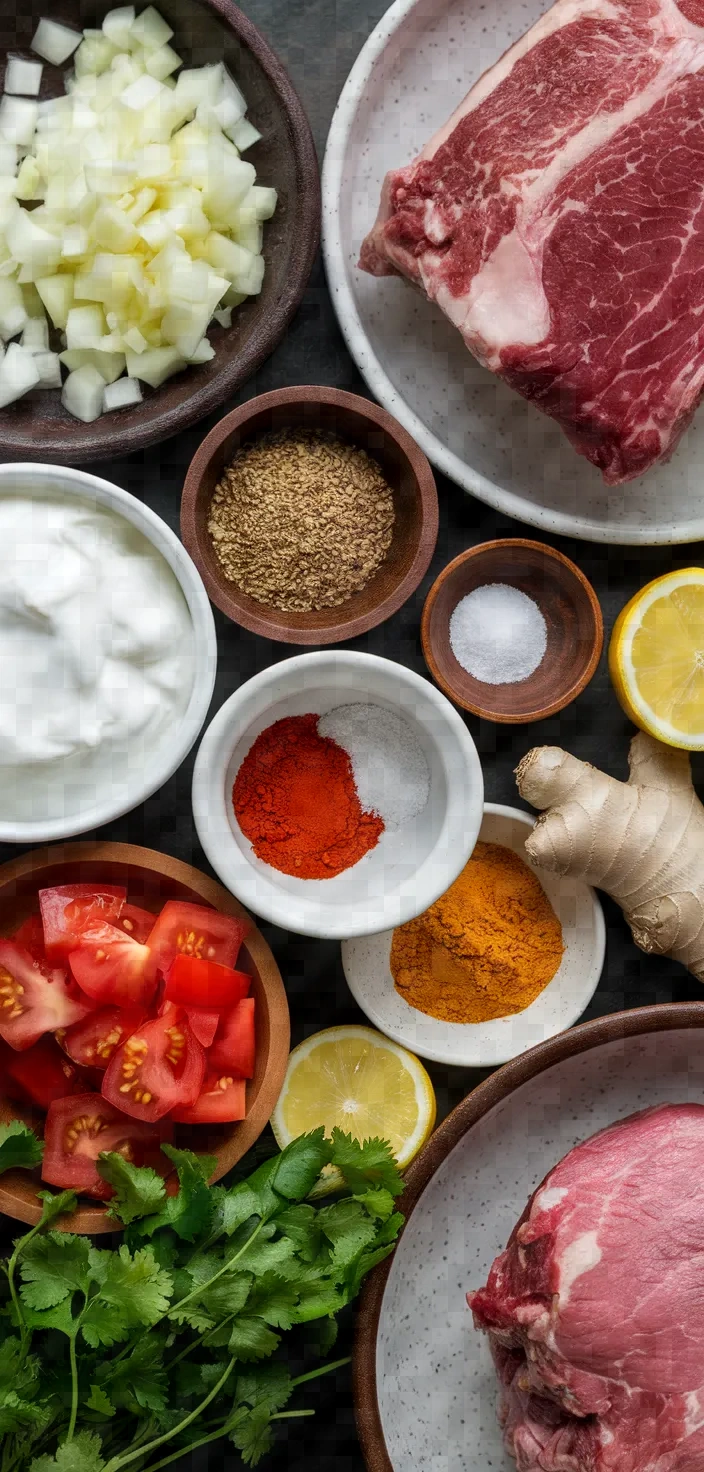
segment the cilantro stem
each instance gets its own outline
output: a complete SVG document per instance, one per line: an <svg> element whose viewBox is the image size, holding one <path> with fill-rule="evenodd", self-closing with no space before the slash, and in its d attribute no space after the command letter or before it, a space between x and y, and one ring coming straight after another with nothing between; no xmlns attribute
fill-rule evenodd
<svg viewBox="0 0 704 1472"><path fill-rule="evenodd" d="M179 1424L147 1444L132 1450L126 1455L113 1457L107 1464L104 1472L115 1472L139 1458L146 1456L180 1434L199 1417L220 1392L232 1372L236 1362L234 1356L229 1362L224 1372L206 1398L186 1417Z"/></svg>
<svg viewBox="0 0 704 1472"><path fill-rule="evenodd" d="M193 1299L201 1297L215 1282L232 1269L234 1264L240 1259L256 1238L264 1225L264 1219L262 1219L238 1252L225 1262L222 1268L204 1283L198 1285L188 1294L175 1305L171 1305L164 1317L172 1317L175 1312L181 1309Z"/></svg>
<svg viewBox="0 0 704 1472"><path fill-rule="evenodd" d="M189 1455L204 1445L223 1438L226 1433L227 1420L219 1425L218 1429L179 1449L147 1468L145 1472L157 1472L177 1459ZM274 1420L309 1417L315 1414L313 1409L303 1409L299 1410L285 1411L273 1414L269 1419Z"/></svg>
<svg viewBox="0 0 704 1472"><path fill-rule="evenodd" d="M21 1304L14 1280L16 1270L21 1254L29 1243L42 1229L44 1225L44 1213L40 1221L16 1243L14 1250L7 1264L6 1272L12 1303L17 1319L20 1332L23 1353L25 1353L31 1339L31 1331L27 1327L22 1314Z"/></svg>
<svg viewBox="0 0 704 1472"><path fill-rule="evenodd" d="M292 1380L292 1385L296 1387L302 1384L315 1379L332 1372L350 1363L352 1358L348 1356L326 1364L313 1370L299 1376Z"/></svg>

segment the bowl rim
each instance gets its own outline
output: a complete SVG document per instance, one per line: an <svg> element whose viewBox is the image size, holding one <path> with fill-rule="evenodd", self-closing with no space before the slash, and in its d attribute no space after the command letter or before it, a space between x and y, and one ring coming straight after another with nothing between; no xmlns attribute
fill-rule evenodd
<svg viewBox="0 0 704 1472"><path fill-rule="evenodd" d="M573 702L583 691L594 676L603 650L604 636L603 614L596 592L586 576L576 564L562 552L548 544L533 539L507 537L492 539L466 549L448 563L436 578L427 595L421 617L421 641L424 658L433 679L453 703L474 715L496 724L521 725L536 722L557 713ZM455 686L446 678L437 665L431 633L431 618L441 589L459 566L498 547L518 547L535 551L560 564L570 572L587 596L594 622L594 636L592 652L583 672L562 695L548 705L525 714L511 714L492 711L460 695Z"/></svg>
<svg viewBox="0 0 704 1472"><path fill-rule="evenodd" d="M280 969L271 948L256 923L236 898L216 880L194 866L165 853L129 843L85 840L78 842L40 847L0 865L0 889L19 879L26 879L49 865L67 863L122 863L183 885L197 893L203 902L250 921L251 927L244 943L259 972L270 1015L278 1013L276 1028L270 1029L269 1065L257 1097L245 1119L232 1127L238 1130L236 1149L214 1180L222 1177L243 1157L265 1128L274 1109L286 1073L290 1042L290 1016L287 997ZM105 1206L97 1203L82 1205L69 1217L61 1217L58 1229L82 1233L118 1232L121 1227L106 1216ZM21 1217L13 1208L14 1198L4 1180L0 1177L0 1210L15 1219L36 1225L41 1210L29 1207Z"/></svg>
<svg viewBox="0 0 704 1472"><path fill-rule="evenodd" d="M196 758L193 777L192 800L195 827L205 853L224 884L259 916L294 933L321 939L343 939L377 932L414 917L443 893L456 878L475 845L483 810L483 774L476 745L461 716L427 678L389 659L359 651L331 649L297 655L259 672L230 696L206 728ZM252 865L233 837L228 814L229 802L225 777L234 749L247 730L247 723L258 716L242 718L242 712L272 686L269 707L275 704L275 692L284 674L301 677L301 688L311 685L325 668L339 676L345 669L366 670L410 689L449 726L456 751L464 764L466 780L457 801L449 803L432 853L423 863L432 869L433 879L421 904L414 898L415 886L407 879L402 887L403 898L399 904L398 891L378 895L360 905L358 914L350 904L331 907L329 916L318 902L288 895ZM392 903L398 907L392 916Z"/></svg>
<svg viewBox="0 0 704 1472"><path fill-rule="evenodd" d="M181 534L183 542L199 571L211 600L230 620L254 633L279 642L302 645L328 645L357 637L384 622L402 607L419 585L429 566L436 546L439 523L439 510L436 482L428 458L405 429L386 409L361 395L323 385L299 385L273 390L249 400L226 415L214 426L195 452L185 478L181 502ZM273 607L269 613L263 603L261 613L238 608L224 576L215 576L203 557L197 523L196 510L205 474L224 442L234 430L245 427L254 415L288 405L319 404L348 409L359 414L394 440L408 461L418 489L421 508L421 525L418 545L411 565L395 587L369 611L339 623L305 630L287 622L287 614ZM326 611L333 617L344 609L344 604Z"/></svg>
<svg viewBox="0 0 704 1472"><path fill-rule="evenodd" d="M231 0L194 0L194 4L217 14L239 43L252 53L278 97L287 118L287 145L293 151L296 178L295 201L298 217L293 222L287 278L255 340L249 335L235 356L225 361L210 383L202 383L195 374L192 393L183 403L160 411L148 425L139 420L139 405L133 422L122 419L108 432L99 430L100 420L86 425L57 419L55 428L37 442L37 459L58 459L72 465L104 459L116 458L158 444L205 418L244 385L271 354L286 331L303 298L320 243L321 221L321 190L319 165L310 125L298 93L280 59L253 21ZM32 451L31 444L17 445L5 440L0 427L0 456L25 460Z"/></svg>
<svg viewBox="0 0 704 1472"><path fill-rule="evenodd" d="M405 1190L397 1205L407 1220L444 1160L475 1124L516 1089L555 1064L617 1039L685 1028L704 1028L704 1003L662 1003L613 1013L585 1022L535 1046L531 1050L503 1065L469 1092L439 1126L405 1173ZM395 1472L386 1446L379 1409L376 1382L376 1343L383 1298L392 1260L391 1256L373 1270L363 1286L358 1308L353 1358L353 1381L356 1427L368 1472Z"/></svg>
<svg viewBox="0 0 704 1472"><path fill-rule="evenodd" d="M206 719L214 688L217 666L217 641L212 610L197 569L175 533L148 505L115 484L86 471L62 465L11 461L0 465L0 497L11 493L13 485L47 491L110 511L136 528L164 559L176 578L187 603L193 627L194 648L199 656L194 661L194 680L189 703L179 724L166 734L155 757L154 775L141 781L127 801L102 800L75 817L21 823L0 820L0 841L15 843L41 843L61 840L92 830L127 813L146 800L170 779L191 750Z"/></svg>
<svg viewBox="0 0 704 1472"><path fill-rule="evenodd" d="M476 1038L477 1030L491 1024L442 1024L446 1027L457 1029L457 1047L453 1054L447 1047L424 1042L420 1046L410 1033L402 1035L401 1030L390 1032L378 1013L367 1011L364 992L361 987L353 986L348 974L344 940L342 946L342 963L347 985L354 999L372 1025L393 1041L415 1053L420 1057L447 1067L476 1068L498 1068L529 1050L525 1048L499 1059L485 1059L481 1057L481 1043L475 1043L471 1058L465 1055L472 1037ZM606 929L602 905L593 887L580 880L589 897L594 925L594 937L590 961L583 966L588 979L589 995L581 997L569 1020L560 1024L550 1036L555 1036L574 1025L589 1004L598 986L604 963L606 943ZM537 816L511 805L484 802L481 828L486 817L506 818L532 831ZM460 1042L466 1038L465 1054L461 1055ZM552 874L550 878L559 881L563 876ZM427 1024L432 1024L434 1019L427 1017Z"/></svg>

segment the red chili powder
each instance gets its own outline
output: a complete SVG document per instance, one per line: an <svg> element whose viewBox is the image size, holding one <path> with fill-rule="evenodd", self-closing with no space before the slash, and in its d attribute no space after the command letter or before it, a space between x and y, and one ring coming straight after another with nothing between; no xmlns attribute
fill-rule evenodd
<svg viewBox="0 0 704 1472"><path fill-rule="evenodd" d="M379 816L362 811L348 754L334 741L317 734L318 714L282 718L259 735L239 768L233 789L233 807L240 827L261 860L282 872L299 878L314 879L333 877L358 862L377 843L385 827Z"/></svg>

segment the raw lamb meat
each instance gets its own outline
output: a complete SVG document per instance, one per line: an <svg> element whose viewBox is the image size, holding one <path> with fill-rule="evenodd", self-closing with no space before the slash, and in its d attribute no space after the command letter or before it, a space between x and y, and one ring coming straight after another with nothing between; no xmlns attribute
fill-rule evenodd
<svg viewBox="0 0 704 1472"><path fill-rule="evenodd" d="M704 1472L704 1105L689 1104L654 1107L612 1126L572 1150L537 1189L502 1254L494 1262L485 1288L467 1295L477 1328L487 1330L501 1387L500 1413L506 1446L524 1472Z"/></svg>
<svg viewBox="0 0 704 1472"><path fill-rule="evenodd" d="M601 469L607 484L626 482L671 455L704 390L704 0L560 0L479 80L457 110L412 164L387 174L377 221L362 246L360 267L375 275L402 274L438 303L479 360L560 423L575 448Z"/></svg>

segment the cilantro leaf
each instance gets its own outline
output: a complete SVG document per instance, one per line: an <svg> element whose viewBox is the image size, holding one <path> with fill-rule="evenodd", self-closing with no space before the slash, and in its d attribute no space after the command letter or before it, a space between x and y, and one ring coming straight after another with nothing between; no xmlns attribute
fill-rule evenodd
<svg viewBox="0 0 704 1472"><path fill-rule="evenodd" d="M166 1196L158 1213L150 1218L144 1225L151 1233L161 1227L170 1227L182 1240L191 1241L197 1236L207 1233L213 1220L214 1202L207 1183L217 1166L215 1157L203 1156L165 1144L162 1148L164 1152L175 1164L179 1181L179 1192L173 1196Z"/></svg>
<svg viewBox="0 0 704 1472"><path fill-rule="evenodd" d="M47 1415L45 1408L33 1402L22 1399L15 1390L7 1390L0 1398L0 1434L5 1435L21 1433L33 1427L40 1431L46 1423Z"/></svg>
<svg viewBox="0 0 704 1472"><path fill-rule="evenodd" d="M248 1299L252 1281L251 1273L233 1273L225 1275L207 1289L203 1296L202 1303L215 1321L240 1313Z"/></svg>
<svg viewBox="0 0 704 1472"><path fill-rule="evenodd" d="M247 1362L265 1358L272 1354L280 1342L280 1338L259 1318L242 1316L235 1320L230 1336L228 1346L231 1354L239 1360Z"/></svg>
<svg viewBox="0 0 704 1472"><path fill-rule="evenodd" d="M255 1466L271 1448L273 1443L273 1435L271 1427L271 1413L266 1406L262 1404L252 1409L246 1417L238 1418L237 1423L232 1425L229 1435L230 1439L239 1451L246 1465Z"/></svg>
<svg viewBox="0 0 704 1472"><path fill-rule="evenodd" d="M163 1178L149 1167L139 1167L126 1160L118 1152L102 1152L98 1159L97 1167L100 1177L113 1187L116 1194L107 1207L108 1215L127 1226L140 1219L156 1213L162 1205L166 1194Z"/></svg>
<svg viewBox="0 0 704 1472"><path fill-rule="evenodd" d="M72 1314L72 1294L59 1304L52 1308L42 1311L37 1311L25 1306L23 1313L24 1320L29 1328L42 1331L52 1329L58 1330L71 1338L76 1333L77 1321Z"/></svg>
<svg viewBox="0 0 704 1472"><path fill-rule="evenodd" d="M116 1408L112 1403L109 1398L99 1385L95 1384L91 1384L90 1389L90 1394L85 1403L88 1408L104 1416L109 1417L115 1416Z"/></svg>
<svg viewBox="0 0 704 1472"><path fill-rule="evenodd" d="M296 1287L273 1272L267 1272L256 1281L247 1300L247 1311L261 1318L272 1327L286 1330L291 1328L295 1309L298 1301L298 1293Z"/></svg>
<svg viewBox="0 0 704 1472"><path fill-rule="evenodd" d="M284 1365L277 1363L273 1363L265 1366L259 1366L238 1376L235 1389L235 1405L246 1403L251 1406L265 1404L272 1413L283 1408L288 1402L294 1390L293 1382Z"/></svg>
<svg viewBox="0 0 704 1472"><path fill-rule="evenodd" d="M325 1138L323 1126L296 1139L284 1149L279 1158L272 1182L274 1189L288 1199L301 1203L316 1183L324 1166L330 1163L333 1151L332 1142Z"/></svg>
<svg viewBox="0 0 704 1472"><path fill-rule="evenodd" d="M320 1249L321 1234L316 1210L312 1205L298 1204L290 1207L277 1216L276 1223L279 1231L293 1242L296 1254L306 1262L312 1262L316 1257Z"/></svg>
<svg viewBox="0 0 704 1472"><path fill-rule="evenodd" d="M211 1192L215 1205L213 1228L230 1237L241 1226L252 1218L260 1215L261 1202L258 1194L251 1190L246 1182L241 1184L232 1189L217 1188Z"/></svg>
<svg viewBox="0 0 704 1472"><path fill-rule="evenodd" d="M347 1267L377 1236L377 1227L360 1202L350 1198L346 1198L329 1207L320 1209L319 1214L319 1222L324 1234L333 1245L333 1262L336 1266Z"/></svg>
<svg viewBox="0 0 704 1472"><path fill-rule="evenodd" d="M44 1147L30 1128L20 1120L14 1120L0 1127L0 1175L13 1168L32 1169L42 1162Z"/></svg>
<svg viewBox="0 0 704 1472"><path fill-rule="evenodd" d="M357 1195L356 1199L361 1202L367 1212L373 1217L384 1223L391 1218L394 1212L394 1198L390 1191L383 1187L379 1187Z"/></svg>
<svg viewBox="0 0 704 1472"><path fill-rule="evenodd" d="M123 1359L109 1359L101 1363L95 1375L96 1381L117 1407L126 1409L138 1415L141 1409L148 1409L158 1413L166 1408L168 1391L167 1380L163 1365L163 1343L154 1333L137 1339L130 1354Z"/></svg>
<svg viewBox="0 0 704 1472"><path fill-rule="evenodd" d="M324 1358L335 1345L338 1335L338 1323L335 1317L331 1315L313 1320L309 1325L307 1332L307 1340L317 1355Z"/></svg>
<svg viewBox="0 0 704 1472"><path fill-rule="evenodd" d="M48 1226L61 1216L71 1214L77 1207L77 1194L71 1190L62 1191L57 1194L43 1190L37 1192L38 1199L42 1202L42 1216L39 1224L42 1228Z"/></svg>
<svg viewBox="0 0 704 1472"><path fill-rule="evenodd" d="M391 1148L387 1142L379 1139L368 1139L362 1143L335 1127L332 1131L332 1162L341 1172L348 1187L355 1193L362 1193L371 1188L380 1186L384 1187L394 1196L400 1195L403 1189L403 1182L399 1174Z"/></svg>
<svg viewBox="0 0 704 1472"><path fill-rule="evenodd" d="M257 1236L237 1258L237 1271L248 1271L257 1276L272 1270L282 1270L287 1262L293 1258L295 1250L293 1242L287 1237L268 1242Z"/></svg>
<svg viewBox="0 0 704 1472"><path fill-rule="evenodd" d="M30 1466L30 1472L101 1472L105 1465L102 1455L102 1444L99 1436L87 1431L79 1431L72 1440L59 1446L54 1456L42 1456L33 1460Z"/></svg>
<svg viewBox="0 0 704 1472"><path fill-rule="evenodd" d="M76 1290L86 1291L90 1280L88 1243L87 1239L51 1231L42 1236L35 1236L23 1250L20 1262L20 1271L22 1279L21 1296L28 1307L39 1311L57 1306Z"/></svg>
<svg viewBox="0 0 704 1472"><path fill-rule="evenodd" d="M103 1302L121 1310L129 1326L152 1325L168 1311L172 1286L172 1277L158 1265L150 1247L144 1247L131 1255L126 1245L122 1244L117 1252L100 1252L95 1249L91 1250L91 1265L95 1279L99 1285L99 1297Z"/></svg>

